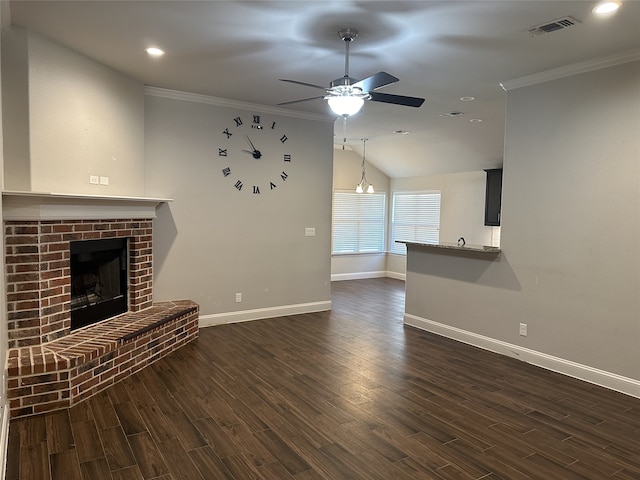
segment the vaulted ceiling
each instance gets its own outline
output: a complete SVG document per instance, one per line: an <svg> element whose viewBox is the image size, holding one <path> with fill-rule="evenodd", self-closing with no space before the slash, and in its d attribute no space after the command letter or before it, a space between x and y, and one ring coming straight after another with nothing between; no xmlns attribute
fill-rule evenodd
<svg viewBox="0 0 640 480"><path fill-rule="evenodd" d="M367 138L367 159L392 178L477 170L502 164L506 95L499 83L566 65L640 48L640 1L627 0L616 14L600 18L591 13L596 1L479 1L151 1L10 1L10 18L13 24L35 31L128 75L153 86L273 106L282 102L316 96L319 90L278 81L283 78L326 86L344 74L344 45L336 31L350 26L360 31L351 47L349 74L359 79L383 70L401 79L379 91L386 93L423 97L427 100L419 109L368 101L360 113L349 118L345 126L341 118L335 121L335 143L345 143L361 154L362 138ZM325 101L321 99L283 106L288 109L331 115ZM530 33L531 28L570 16L571 27L540 35ZM150 59L144 51L149 45L165 49L165 56ZM393 132L398 130L409 131L405 136Z"/></svg>

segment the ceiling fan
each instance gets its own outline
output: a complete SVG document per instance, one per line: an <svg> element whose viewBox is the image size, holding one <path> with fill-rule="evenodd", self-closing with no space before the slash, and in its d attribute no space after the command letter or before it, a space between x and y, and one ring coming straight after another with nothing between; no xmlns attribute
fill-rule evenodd
<svg viewBox="0 0 640 480"><path fill-rule="evenodd" d="M382 93L375 91L380 88L399 81L399 79L383 71L377 73L359 81L349 76L349 44L354 40L358 33L356 28L346 28L338 32L339 36L345 43L345 73L343 77L333 80L328 88L322 86L294 80L280 79L282 81L306 86L323 90L325 95L280 103L277 105L285 105L318 99L326 99L330 107L336 114L344 116L345 118L358 112L366 100L415 107L419 107L425 102L423 98L413 97Z"/></svg>

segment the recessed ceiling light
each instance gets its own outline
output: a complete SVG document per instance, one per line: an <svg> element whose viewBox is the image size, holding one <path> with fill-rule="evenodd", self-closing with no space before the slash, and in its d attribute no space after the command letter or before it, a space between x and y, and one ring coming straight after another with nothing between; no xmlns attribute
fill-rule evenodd
<svg viewBox="0 0 640 480"><path fill-rule="evenodd" d="M156 47L150 47L146 49L146 51L150 56L157 57L164 55L165 52L162 50Z"/></svg>
<svg viewBox="0 0 640 480"><path fill-rule="evenodd" d="M601 15L609 14L618 10L622 4L620 1L614 0L607 0L599 3L592 10L594 14Z"/></svg>
<svg viewBox="0 0 640 480"><path fill-rule="evenodd" d="M459 100L464 101L471 101L475 100L475 97L471 96L464 96L459 98L461 99Z"/></svg>
<svg viewBox="0 0 640 480"><path fill-rule="evenodd" d="M392 133L402 135L407 135L411 133L411 131L405 130L396 130Z"/></svg>
<svg viewBox="0 0 640 480"><path fill-rule="evenodd" d="M482 119L476 118L472 118L474 119L470 119L470 122L478 123L483 121Z"/></svg>

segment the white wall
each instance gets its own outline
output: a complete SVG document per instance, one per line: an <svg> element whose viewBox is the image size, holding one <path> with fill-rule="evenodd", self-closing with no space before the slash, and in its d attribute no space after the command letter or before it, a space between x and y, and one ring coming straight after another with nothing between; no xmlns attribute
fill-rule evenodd
<svg viewBox="0 0 640 480"><path fill-rule="evenodd" d="M640 396L640 274L640 136L640 61L508 91L501 241L502 256L498 260L442 255L416 249L408 257L406 322L586 379ZM519 322L528 324L528 337L518 335Z"/></svg>
<svg viewBox="0 0 640 480"><path fill-rule="evenodd" d="M6 73L5 96L12 99L5 107L4 116L11 119L10 130L7 134L5 189L44 192L140 196L144 195L144 87L142 83L129 78L91 59L36 34L13 26L3 33ZM89 184L89 175L109 177L109 186Z"/></svg>
<svg viewBox="0 0 640 480"><path fill-rule="evenodd" d="M224 106L207 103L208 99L200 96L177 95L188 99L169 98L156 90L153 95L146 95L146 195L175 199L159 209L154 225L154 301L189 297L200 304L203 324L211 324L281 315L298 311L327 310L330 306L330 254L331 194L333 139L331 122L283 116L284 110L239 104ZM276 121L279 129L288 136L287 145L293 157L291 164L283 166L281 153L276 159L266 154L259 162L249 156L229 160L218 156L218 148L226 145L223 129L233 126L235 116L242 116L245 122L255 113L260 114L263 122ZM251 183L277 176L284 167L289 176L272 191L263 189L260 195L251 194ZM281 142L270 142L271 131L263 131L252 140L264 153ZM241 192L234 189L235 171L247 184ZM222 169L230 163L234 172L229 178L223 176ZM305 227L315 227L315 237L305 237ZM242 293L242 303L235 303L235 293Z"/></svg>

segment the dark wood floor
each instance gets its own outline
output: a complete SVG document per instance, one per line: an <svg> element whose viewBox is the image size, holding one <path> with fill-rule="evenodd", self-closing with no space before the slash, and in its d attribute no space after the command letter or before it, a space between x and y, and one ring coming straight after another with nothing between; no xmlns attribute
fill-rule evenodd
<svg viewBox="0 0 640 480"><path fill-rule="evenodd" d="M333 285L333 311L202 329L199 339L129 379L69 410L13 421L10 426L7 479L122 480L153 479L272 479L276 480L351 479L545 479L640 479L640 400L575 380L402 325L404 283L390 278L339 282Z"/></svg>

